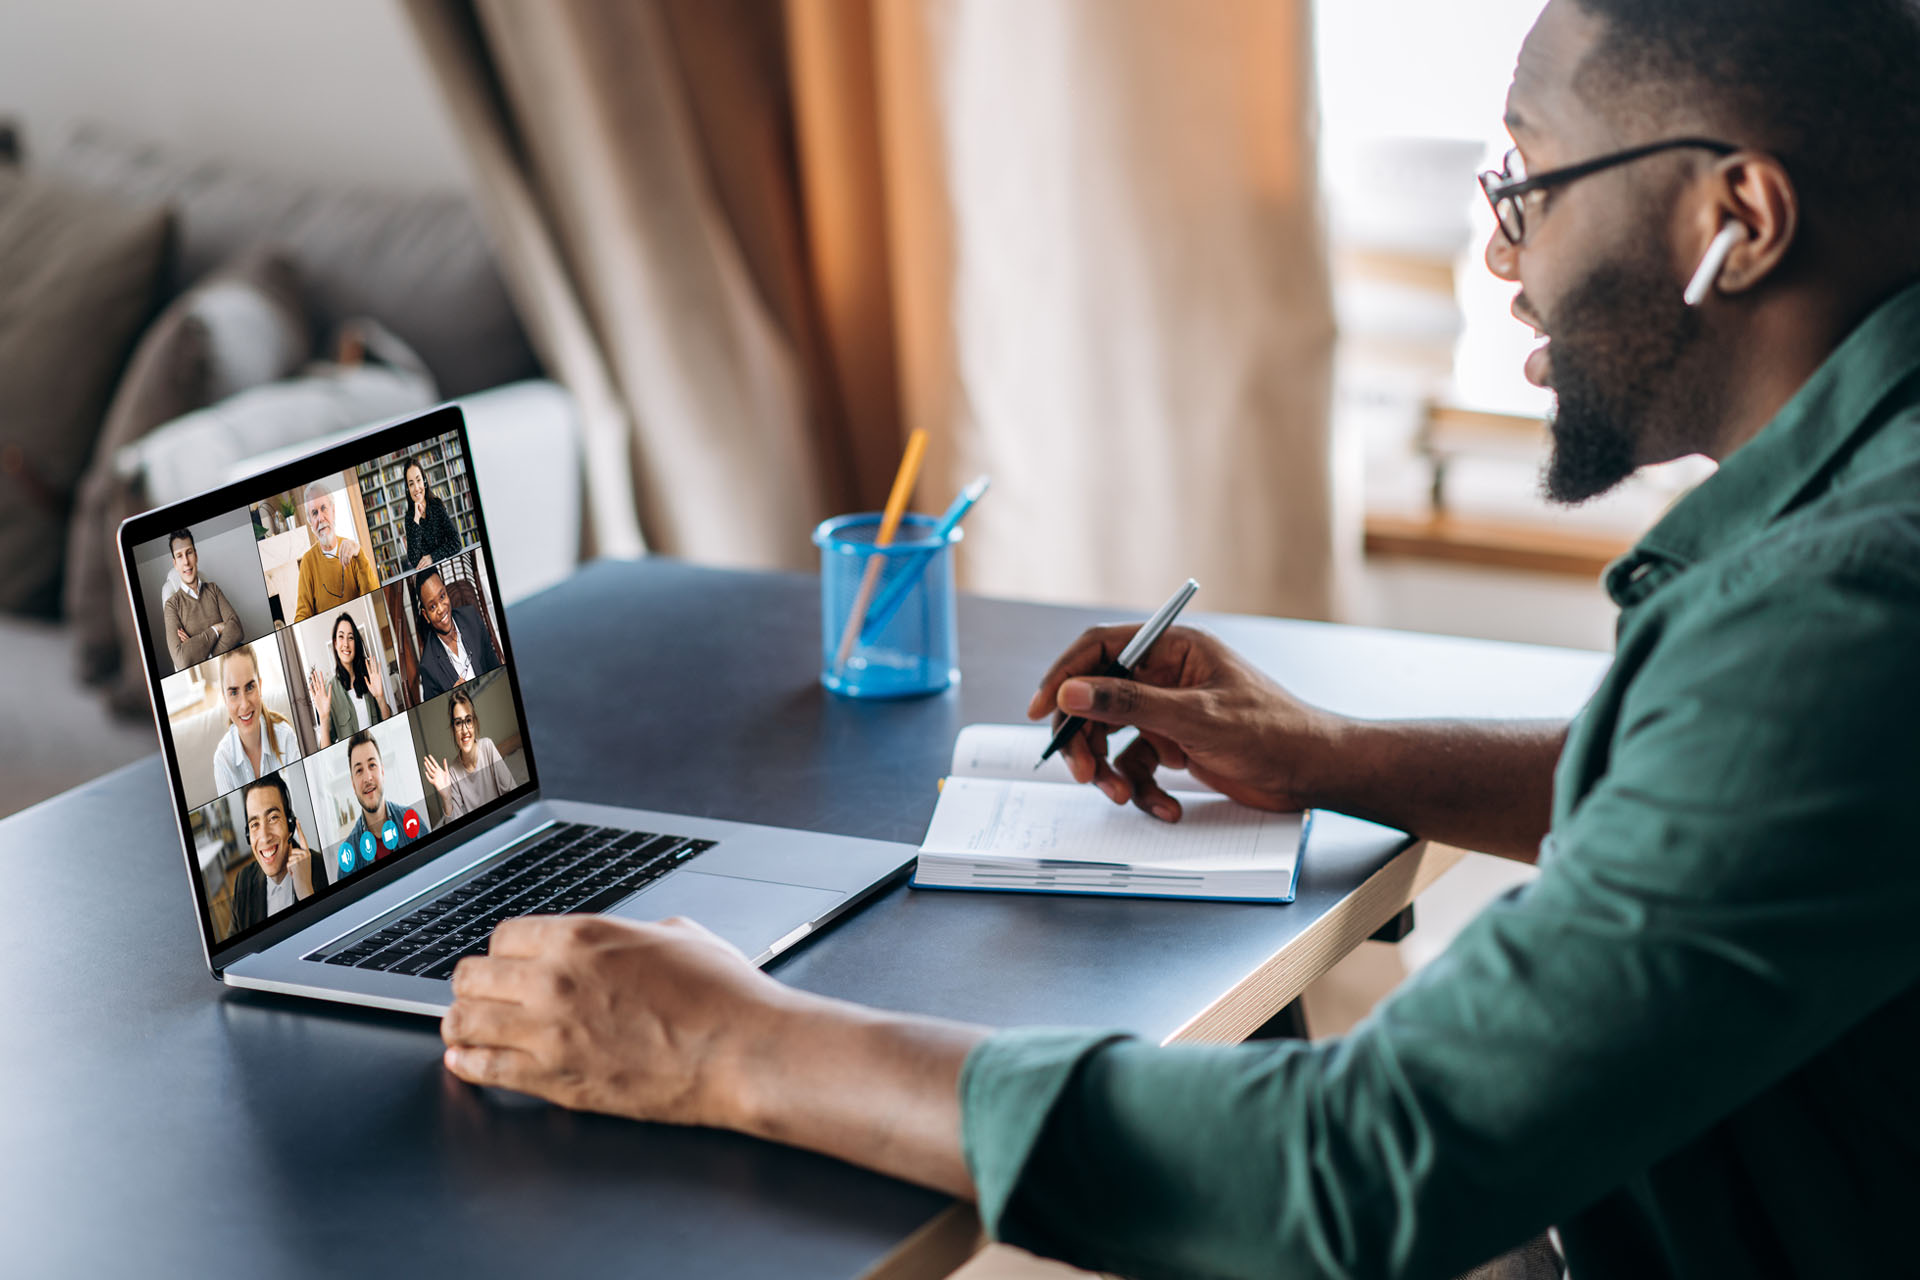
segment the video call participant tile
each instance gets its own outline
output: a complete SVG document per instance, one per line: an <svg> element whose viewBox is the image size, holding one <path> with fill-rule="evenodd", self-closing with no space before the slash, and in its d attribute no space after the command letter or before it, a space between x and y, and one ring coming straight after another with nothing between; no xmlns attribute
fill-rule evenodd
<svg viewBox="0 0 1920 1280"><path fill-rule="evenodd" d="M384 590L396 623L405 618L406 644L401 663L413 665L409 678L421 704L438 697L460 684L501 667L496 605L473 552L466 552L450 560L417 572L403 582L391 584Z"/></svg>
<svg viewBox="0 0 1920 1280"><path fill-rule="evenodd" d="M362 499L377 564L385 580L392 581L451 558L477 541L477 508L457 433L445 433L415 449L388 453L357 469Z"/></svg>
<svg viewBox="0 0 1920 1280"><path fill-rule="evenodd" d="M395 854L434 829L426 804L415 741L407 716L402 713L362 731L308 759L308 776L314 795L318 821L340 876L361 872Z"/></svg>
<svg viewBox="0 0 1920 1280"><path fill-rule="evenodd" d="M244 642L271 635L273 623L251 522L246 511L237 511L197 524L135 548L135 570L158 671L174 674L229 651Z"/></svg>
<svg viewBox="0 0 1920 1280"><path fill-rule="evenodd" d="M429 815L436 826L473 813L527 782L523 734L515 712L511 688L501 672L492 672L419 707L412 715L423 752L421 764Z"/></svg>
<svg viewBox="0 0 1920 1280"><path fill-rule="evenodd" d="M374 592L294 625L283 633L290 637L289 671L293 673L291 693L302 727L312 733L316 751L343 742L354 733L400 714L414 703L411 692L402 678L394 631L382 593Z"/></svg>
<svg viewBox="0 0 1920 1280"><path fill-rule="evenodd" d="M381 580L367 545L367 519L353 469L321 477L296 489L254 503L251 510L259 557L275 621L279 624L293 623L330 610L377 588Z"/></svg>
<svg viewBox="0 0 1920 1280"><path fill-rule="evenodd" d="M272 637L246 644L161 681L161 692L179 765L182 790L189 810L200 807L263 774L287 767L305 754L293 722L293 709L278 643Z"/></svg>
<svg viewBox="0 0 1920 1280"><path fill-rule="evenodd" d="M325 891L338 878L316 833L313 809L303 768L298 764L267 774L191 813L190 826L216 941L223 941Z"/></svg>

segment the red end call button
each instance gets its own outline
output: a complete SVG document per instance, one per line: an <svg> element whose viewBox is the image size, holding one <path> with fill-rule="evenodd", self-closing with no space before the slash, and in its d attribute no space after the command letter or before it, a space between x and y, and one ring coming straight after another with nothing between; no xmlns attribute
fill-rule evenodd
<svg viewBox="0 0 1920 1280"><path fill-rule="evenodd" d="M409 809L402 815L402 829L405 835L409 840L417 838L420 832L420 820L416 810Z"/></svg>

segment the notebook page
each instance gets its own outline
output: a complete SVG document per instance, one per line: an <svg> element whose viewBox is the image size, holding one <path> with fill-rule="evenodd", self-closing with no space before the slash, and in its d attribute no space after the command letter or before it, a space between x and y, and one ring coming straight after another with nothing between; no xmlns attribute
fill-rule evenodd
<svg viewBox="0 0 1920 1280"><path fill-rule="evenodd" d="M1130 806L1117 806L1093 788L953 776L945 786L921 852L928 854L984 859L1069 860L1112 865L1175 868L1193 871L1249 870L1290 867L1298 853L1303 821L1300 814L1273 814L1246 808L1218 795L1205 794L1184 798L1185 815L1179 823L1163 823Z"/></svg>
<svg viewBox="0 0 1920 1280"><path fill-rule="evenodd" d="M1063 755L1057 753L1036 770L1035 765L1051 738L1052 730L1049 725L977 724L964 727L957 736L950 771L952 776L1074 784ZM1156 778L1166 791L1195 791L1206 794L1210 791L1184 770L1160 769ZM1134 735L1131 729L1115 734L1110 743L1109 756L1116 754Z"/></svg>

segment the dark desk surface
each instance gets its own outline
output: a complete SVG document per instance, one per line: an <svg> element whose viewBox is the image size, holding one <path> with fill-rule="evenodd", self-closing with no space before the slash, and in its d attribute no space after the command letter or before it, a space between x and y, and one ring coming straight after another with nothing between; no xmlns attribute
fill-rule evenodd
<svg viewBox="0 0 1920 1280"><path fill-rule="evenodd" d="M727 1135L638 1125L475 1092L443 1075L433 1022L222 989L205 973L157 755L0 823L0 1269L14 1275L634 1274L715 1277L855 1277L944 1208L943 1198L828 1160ZM543 779L550 794L918 842L958 728L971 721L1018 721L1043 664L1098 613L969 598L961 607L962 685L937 698L889 705L840 702L817 687L817 586L808 576L722 573L661 561L598 564L509 612ZM1292 907L894 891L778 964L784 981L869 1003L985 1022L1118 1025L1163 1040L1407 847L1397 834L1338 818L1317 829ZM1579 706L1602 670L1596 655L1295 623L1201 617L1307 698L1360 715L1564 715Z"/></svg>

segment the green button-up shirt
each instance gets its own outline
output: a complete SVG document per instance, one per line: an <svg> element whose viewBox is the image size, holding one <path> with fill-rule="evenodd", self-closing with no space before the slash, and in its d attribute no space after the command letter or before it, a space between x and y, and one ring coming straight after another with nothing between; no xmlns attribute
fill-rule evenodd
<svg viewBox="0 0 1920 1280"><path fill-rule="evenodd" d="M1614 666L1572 728L1556 775L1553 821L1536 880L1498 900L1346 1037L1326 1042L1159 1048L1109 1034L1021 1030L993 1036L969 1055L961 1081L965 1151L994 1235L1086 1267L1144 1276L1452 1276L1557 1222L1575 1278L1912 1275L1920 1249L1912 1214L1920 1194L1920 952L1920 287L1913 287L1864 321L1767 427L1673 509L1606 578L1621 611Z"/></svg>

